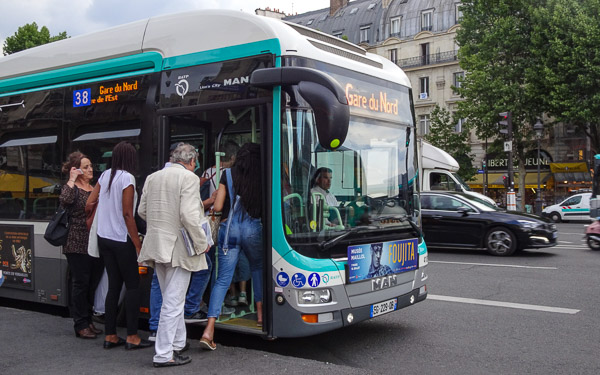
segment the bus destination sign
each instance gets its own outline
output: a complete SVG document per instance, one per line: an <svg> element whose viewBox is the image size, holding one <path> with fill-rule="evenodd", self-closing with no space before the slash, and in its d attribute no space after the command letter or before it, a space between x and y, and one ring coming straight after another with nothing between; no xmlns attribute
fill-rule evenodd
<svg viewBox="0 0 600 375"><path fill-rule="evenodd" d="M130 81L122 81L112 84L100 84L92 94L92 88L87 88L73 91L73 107L80 107L103 103L116 102L120 100L124 93L134 92L138 90L138 79Z"/></svg>

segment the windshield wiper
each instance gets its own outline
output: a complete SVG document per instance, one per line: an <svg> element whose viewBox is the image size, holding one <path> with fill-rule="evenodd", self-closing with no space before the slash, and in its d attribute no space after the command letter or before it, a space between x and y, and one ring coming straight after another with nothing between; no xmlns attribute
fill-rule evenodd
<svg viewBox="0 0 600 375"><path fill-rule="evenodd" d="M394 219L399 220L402 222L408 222L409 224L412 228L417 234L420 238L423 238L423 234L419 227L416 224L409 216L405 215L390 215L386 216L381 216L376 218L377 221L389 220L393 220Z"/></svg>
<svg viewBox="0 0 600 375"><path fill-rule="evenodd" d="M319 251L323 252L336 245L342 240L349 236L351 234L369 230L378 229L373 226L358 226L349 229L345 232L331 239L320 242L318 246Z"/></svg>

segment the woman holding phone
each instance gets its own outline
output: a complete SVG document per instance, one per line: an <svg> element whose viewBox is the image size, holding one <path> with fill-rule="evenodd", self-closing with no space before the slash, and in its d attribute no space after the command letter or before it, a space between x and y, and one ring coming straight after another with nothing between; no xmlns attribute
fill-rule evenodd
<svg viewBox="0 0 600 375"><path fill-rule="evenodd" d="M93 339L103 331L96 328L92 322L92 309L95 289L100 279L103 269L102 261L98 258L91 257L87 252L89 232L86 225L85 205L93 187L90 183L93 177L93 170L91 160L79 151L75 151L69 155L62 168L62 172L69 176L68 181L62 188L59 200L60 204L71 211L71 220L66 244L63 248L63 252L66 256L71 276L71 299L69 308L74 322L75 337L86 339Z"/></svg>

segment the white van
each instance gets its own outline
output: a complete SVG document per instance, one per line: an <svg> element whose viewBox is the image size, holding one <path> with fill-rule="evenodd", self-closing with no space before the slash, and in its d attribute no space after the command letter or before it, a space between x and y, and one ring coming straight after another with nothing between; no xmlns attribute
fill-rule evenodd
<svg viewBox="0 0 600 375"><path fill-rule="evenodd" d="M571 196L558 204L546 207L543 210L542 215L548 217L555 222L574 220L590 220L590 203L591 193L581 193Z"/></svg>
<svg viewBox="0 0 600 375"><path fill-rule="evenodd" d="M494 206L497 206L494 200L482 194L472 191L455 171L459 171L459 164L451 155L441 149L422 140L421 166L422 170L421 179L421 191L430 191L441 190L462 192L485 201Z"/></svg>

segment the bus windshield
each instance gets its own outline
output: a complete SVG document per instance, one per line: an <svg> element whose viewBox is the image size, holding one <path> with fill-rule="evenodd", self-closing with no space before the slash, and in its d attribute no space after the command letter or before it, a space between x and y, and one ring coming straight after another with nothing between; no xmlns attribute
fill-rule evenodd
<svg viewBox="0 0 600 375"><path fill-rule="evenodd" d="M409 228L408 218L414 214L416 200L414 134L411 127L367 117L351 116L348 135L342 146L335 151L324 150L318 143L313 115L310 109L286 108L282 117L282 179L284 226L290 243L320 240L338 236L344 232L363 228L375 234L378 229Z"/></svg>

